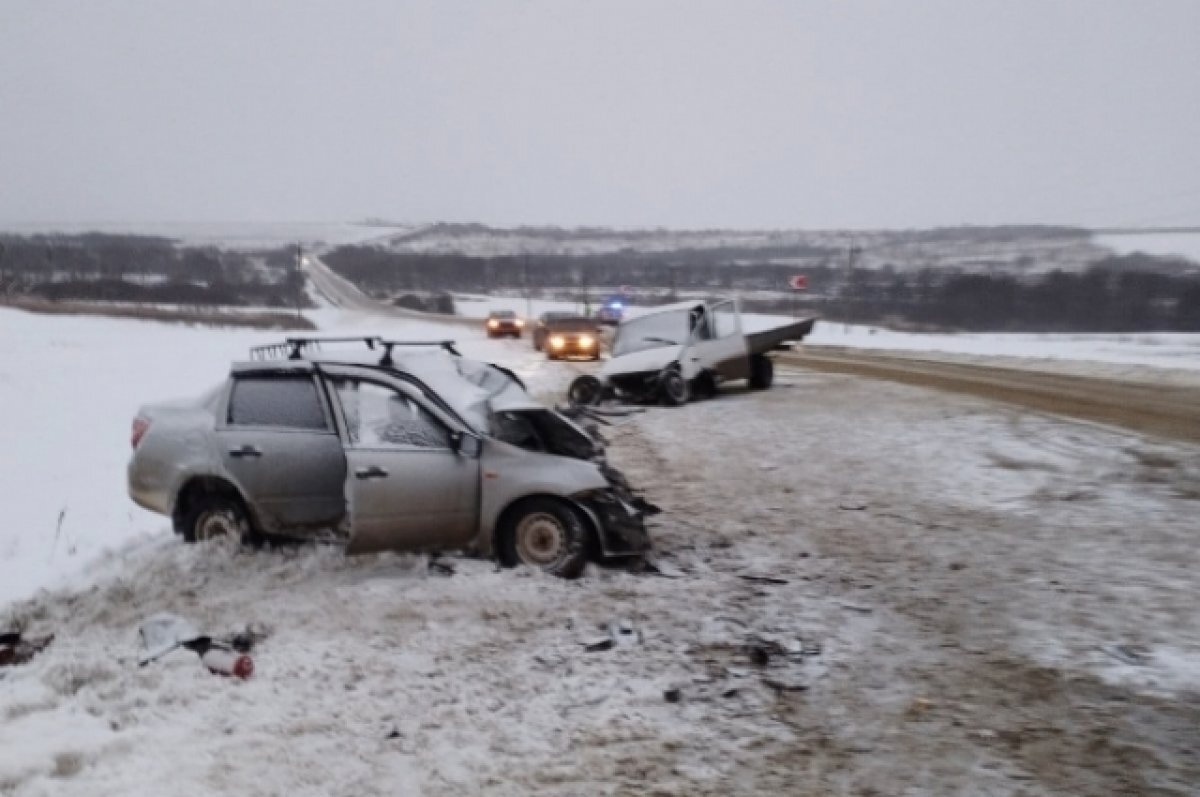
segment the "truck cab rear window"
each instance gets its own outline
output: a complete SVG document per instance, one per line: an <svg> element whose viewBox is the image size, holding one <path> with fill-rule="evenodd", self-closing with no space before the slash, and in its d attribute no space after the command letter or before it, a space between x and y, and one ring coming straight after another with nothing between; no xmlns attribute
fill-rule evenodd
<svg viewBox="0 0 1200 797"><path fill-rule="evenodd" d="M274 427L292 429L326 431L328 427L316 386L311 377L244 377L236 379L233 385L228 412L228 424L236 426Z"/></svg>

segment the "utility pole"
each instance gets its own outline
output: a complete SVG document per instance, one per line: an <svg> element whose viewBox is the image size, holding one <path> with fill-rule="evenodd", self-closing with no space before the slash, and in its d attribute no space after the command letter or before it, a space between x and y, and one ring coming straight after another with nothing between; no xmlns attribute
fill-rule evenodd
<svg viewBox="0 0 1200 797"><path fill-rule="evenodd" d="M853 278L854 263L856 256L862 252L862 248L852 243L847 249L846 272L843 291L844 301L844 333L849 333L849 322L851 299L851 290Z"/></svg>
<svg viewBox="0 0 1200 797"><path fill-rule="evenodd" d="M303 262L303 249L301 244L297 243L295 247L294 262L295 273L293 281L295 286L294 300L296 316L297 318L301 317L301 296L304 284L303 272L302 268Z"/></svg>
<svg viewBox="0 0 1200 797"><path fill-rule="evenodd" d="M532 303L530 291L528 267L529 265L529 256L526 252L523 257L523 280L526 303L526 312L525 317L528 322L532 317Z"/></svg>

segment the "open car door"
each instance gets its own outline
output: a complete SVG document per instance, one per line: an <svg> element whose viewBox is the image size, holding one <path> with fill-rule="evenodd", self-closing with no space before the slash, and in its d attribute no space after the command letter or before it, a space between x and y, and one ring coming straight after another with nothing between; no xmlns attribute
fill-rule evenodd
<svg viewBox="0 0 1200 797"><path fill-rule="evenodd" d="M466 545L474 538L479 519L480 467L478 458L461 444L467 434L439 408L432 404L415 387L364 369L325 367L321 368L338 411L348 466L345 482L352 528L349 550L353 553L387 549L453 548Z"/></svg>

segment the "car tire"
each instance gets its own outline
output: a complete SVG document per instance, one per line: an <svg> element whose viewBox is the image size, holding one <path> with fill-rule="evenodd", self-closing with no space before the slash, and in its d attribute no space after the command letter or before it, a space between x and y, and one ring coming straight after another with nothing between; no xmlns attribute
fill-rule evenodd
<svg viewBox="0 0 1200 797"><path fill-rule="evenodd" d="M588 534L584 521L575 510L563 501L551 498L534 498L523 501L507 513L499 537L499 557L502 564L509 567L528 565L562 578L577 578L587 562Z"/></svg>
<svg viewBox="0 0 1200 797"><path fill-rule="evenodd" d="M243 544L256 544L259 540L252 528L249 518L240 500L222 495L214 495L200 498L196 500L184 520L181 531L184 541L188 543L204 542L223 538L236 541Z"/></svg>
<svg viewBox="0 0 1200 797"><path fill-rule="evenodd" d="M661 375L659 381L659 393L662 403L667 406L680 406L688 402L690 392L688 384L679 371L672 367Z"/></svg>
<svg viewBox="0 0 1200 797"><path fill-rule="evenodd" d="M767 356L758 353L750 358L750 375L748 379L748 387L753 390L765 390L771 387L773 380L773 361Z"/></svg>
<svg viewBox="0 0 1200 797"><path fill-rule="evenodd" d="M574 379L568 388L567 395L568 402L574 406L585 406L598 403L603 395L603 384L598 378L589 374L584 374Z"/></svg>

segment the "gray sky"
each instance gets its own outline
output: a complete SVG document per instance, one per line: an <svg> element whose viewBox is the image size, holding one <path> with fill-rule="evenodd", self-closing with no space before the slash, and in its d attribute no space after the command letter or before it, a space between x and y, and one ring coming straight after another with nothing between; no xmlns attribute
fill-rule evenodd
<svg viewBox="0 0 1200 797"><path fill-rule="evenodd" d="M1200 0L845 0L625 2L380 2L0 0L0 222L333 221L379 216L397 219L640 226L865 227L1014 222L1200 224Z"/></svg>

